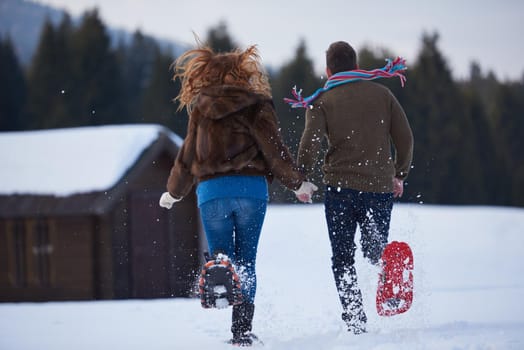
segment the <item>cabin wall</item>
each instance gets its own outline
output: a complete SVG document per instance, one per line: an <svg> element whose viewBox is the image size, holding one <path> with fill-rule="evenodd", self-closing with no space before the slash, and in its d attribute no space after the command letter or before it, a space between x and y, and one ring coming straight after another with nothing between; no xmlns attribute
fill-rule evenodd
<svg viewBox="0 0 524 350"><path fill-rule="evenodd" d="M194 190L170 210L159 207L158 201L163 191L173 162L173 152L162 143L158 143L145 153L113 189L101 193L96 192L65 197L20 195L15 199L11 196L0 196L0 208L11 208L0 216L0 302L13 301L80 300L170 297L187 297L193 295L202 257L202 231Z"/></svg>
<svg viewBox="0 0 524 350"><path fill-rule="evenodd" d="M0 285L0 301L32 301L55 300L77 300L93 298L93 234L90 228L90 219L81 217L55 218L24 218L0 221Z"/></svg>
<svg viewBox="0 0 524 350"><path fill-rule="evenodd" d="M113 246L113 236L117 224L110 215L92 216L93 238L93 257L94 299L111 299L115 298L115 279L114 268L115 260Z"/></svg>
<svg viewBox="0 0 524 350"><path fill-rule="evenodd" d="M130 242L130 269L134 278L131 282L133 297L184 297L191 296L195 285L195 277L199 270L200 241L201 229L194 191L189 192L188 196L168 210L159 206L158 201L165 188L168 175L174 159L166 152L144 166L139 176L131 181L128 202Z"/></svg>

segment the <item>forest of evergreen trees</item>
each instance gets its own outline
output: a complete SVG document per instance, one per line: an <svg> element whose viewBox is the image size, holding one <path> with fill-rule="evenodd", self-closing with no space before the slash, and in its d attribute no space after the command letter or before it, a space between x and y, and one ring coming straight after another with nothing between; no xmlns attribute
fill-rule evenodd
<svg viewBox="0 0 524 350"><path fill-rule="evenodd" d="M407 182L403 202L441 204L467 204L524 206L524 77L519 81L499 81L493 72L483 72L480 66L472 62L469 80L459 81L453 79L450 68L438 46L438 34L422 34L420 50L414 62L408 62L407 83L403 89L397 80L376 80L390 88L403 106L412 125L415 141L413 168ZM105 26L95 9L85 13L78 25L74 25L67 14L57 27L48 21L44 26L36 53L28 67L22 66L14 52L10 37L0 37L0 132L125 123L156 123L164 125L184 138L188 116L183 112L176 112L177 105L172 101L179 89L178 82L173 82L170 67L175 58L151 39L137 31L129 44L112 45ZM323 84L307 54L306 42L302 41L298 45L293 59L270 72L273 95L285 141L295 155L304 125L304 111L292 109L282 102L283 97L288 97L293 86L301 87L307 96ZM208 31L205 42L218 51L226 51L238 46L229 34L225 23L220 23ZM359 48L359 64L362 69L384 67L384 58L397 56L386 49L375 50ZM281 185L273 184L272 198L274 202L293 201L289 191L283 191ZM320 183L319 172L313 181Z"/></svg>

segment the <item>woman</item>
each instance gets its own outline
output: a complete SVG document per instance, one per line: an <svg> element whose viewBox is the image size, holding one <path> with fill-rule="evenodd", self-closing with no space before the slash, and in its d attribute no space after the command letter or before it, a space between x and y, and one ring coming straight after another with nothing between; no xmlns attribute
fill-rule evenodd
<svg viewBox="0 0 524 350"><path fill-rule="evenodd" d="M202 47L186 52L174 62L175 78L181 79L181 90L176 99L180 102L179 109L186 108L189 115L188 134L171 170L167 185L167 190L160 199L160 205L166 208L185 197L195 183L201 217L211 253L223 252L231 259L240 275L243 303L233 306L232 325L233 345L251 345L254 337L251 333L256 289L256 276L255 267L257 248L268 200L268 182L275 177L303 202L311 202L311 196L316 189L315 185L305 180L305 176L298 170L289 151L282 141L272 100L267 76L261 67L260 58L254 45L244 51L238 50L226 53L216 53L208 47Z"/></svg>

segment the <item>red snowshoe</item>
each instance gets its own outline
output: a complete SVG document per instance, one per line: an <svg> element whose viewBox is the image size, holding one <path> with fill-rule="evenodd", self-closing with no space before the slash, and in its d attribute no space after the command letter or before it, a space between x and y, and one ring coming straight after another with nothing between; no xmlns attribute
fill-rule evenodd
<svg viewBox="0 0 524 350"><path fill-rule="evenodd" d="M393 241L386 246L381 257L382 270L379 275L379 279L376 300L377 313L381 316L392 316L406 312L411 307L413 299L413 254L408 244L404 242Z"/></svg>

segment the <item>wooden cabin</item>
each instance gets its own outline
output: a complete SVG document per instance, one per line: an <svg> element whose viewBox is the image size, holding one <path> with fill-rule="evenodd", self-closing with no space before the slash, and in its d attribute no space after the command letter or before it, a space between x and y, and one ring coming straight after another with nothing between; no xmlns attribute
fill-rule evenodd
<svg viewBox="0 0 524 350"><path fill-rule="evenodd" d="M182 140L165 128L155 125L124 125L63 129L39 131L0 133L0 302L175 297L187 297L192 295L202 253L202 232L194 192L169 210L160 207L158 202Z"/></svg>

